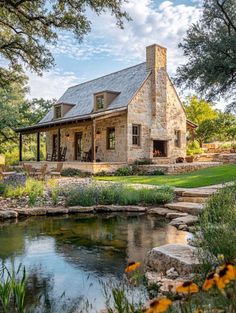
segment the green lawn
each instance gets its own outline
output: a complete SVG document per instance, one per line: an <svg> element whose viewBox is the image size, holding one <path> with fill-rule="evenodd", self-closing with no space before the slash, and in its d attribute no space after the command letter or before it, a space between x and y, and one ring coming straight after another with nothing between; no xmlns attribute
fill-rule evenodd
<svg viewBox="0 0 236 313"><path fill-rule="evenodd" d="M208 186L227 182L236 180L236 164L223 165L206 169L204 169L189 173L176 175L151 176L126 176L96 177L97 180L102 180L118 182L127 183L152 184L150 185L168 185L176 187L191 188L197 187Z"/></svg>

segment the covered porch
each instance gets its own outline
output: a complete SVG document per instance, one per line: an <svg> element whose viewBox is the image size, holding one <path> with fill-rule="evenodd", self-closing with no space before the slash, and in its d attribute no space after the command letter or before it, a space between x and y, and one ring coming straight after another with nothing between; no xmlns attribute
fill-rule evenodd
<svg viewBox="0 0 236 313"><path fill-rule="evenodd" d="M36 157L33 164L39 166L46 162L49 167L55 167L55 163L63 162L63 168L71 167L94 173L99 171L108 169L112 171L127 164L127 150L126 146L127 126L127 118L126 111L124 109L114 112L109 112L98 113L71 120L55 120L49 123L43 123L16 130L19 134L19 162L32 163L24 159L23 151L24 143L24 137L30 134L36 134ZM42 138L46 141L46 156L42 159L40 150Z"/></svg>

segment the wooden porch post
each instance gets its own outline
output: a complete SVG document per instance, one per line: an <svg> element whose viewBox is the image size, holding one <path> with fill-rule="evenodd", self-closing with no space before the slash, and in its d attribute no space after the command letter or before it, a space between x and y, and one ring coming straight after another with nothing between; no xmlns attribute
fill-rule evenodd
<svg viewBox="0 0 236 313"><path fill-rule="evenodd" d="M96 162L96 137L95 139L96 133L96 121L94 118L92 121L92 162Z"/></svg>
<svg viewBox="0 0 236 313"><path fill-rule="evenodd" d="M19 138L19 161L22 162L22 133L20 133Z"/></svg>
<svg viewBox="0 0 236 313"><path fill-rule="evenodd" d="M37 162L40 162L40 132L37 132Z"/></svg>
<svg viewBox="0 0 236 313"><path fill-rule="evenodd" d="M61 146L60 148L61 144L61 137L60 128L58 128L57 133L57 161L60 161L61 159L61 148L60 150Z"/></svg>

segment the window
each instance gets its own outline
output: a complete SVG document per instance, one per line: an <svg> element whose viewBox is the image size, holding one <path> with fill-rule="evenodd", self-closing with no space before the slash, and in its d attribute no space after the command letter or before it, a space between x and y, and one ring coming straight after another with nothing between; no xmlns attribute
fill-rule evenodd
<svg viewBox="0 0 236 313"><path fill-rule="evenodd" d="M57 119L62 117L62 106L60 105L56 106L54 106L54 118Z"/></svg>
<svg viewBox="0 0 236 313"><path fill-rule="evenodd" d="M112 150L116 149L115 148L115 128L108 128L107 131L107 149Z"/></svg>
<svg viewBox="0 0 236 313"><path fill-rule="evenodd" d="M96 97L96 110L99 110L104 108L104 101L105 103L104 99L104 95L99 95L97 96Z"/></svg>
<svg viewBox="0 0 236 313"><path fill-rule="evenodd" d="M179 130L175 130L175 140L174 138L175 142L175 147L176 147L180 148L181 146L181 131Z"/></svg>
<svg viewBox="0 0 236 313"><path fill-rule="evenodd" d="M139 125L132 125L132 144L135 145L140 146L140 142L141 142L140 138L140 134L141 126Z"/></svg>

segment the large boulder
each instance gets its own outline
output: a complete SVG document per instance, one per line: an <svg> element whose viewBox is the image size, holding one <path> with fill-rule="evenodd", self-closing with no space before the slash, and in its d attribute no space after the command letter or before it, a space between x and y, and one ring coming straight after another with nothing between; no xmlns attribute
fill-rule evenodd
<svg viewBox="0 0 236 313"><path fill-rule="evenodd" d="M196 248L192 247L188 245L178 244L168 244L160 247L154 248L148 252L145 262L146 267L146 271L153 271L164 274L173 267L177 271L180 276L185 276L189 275L195 271L199 267L199 263L198 259L196 255Z"/></svg>

